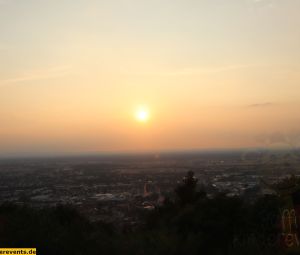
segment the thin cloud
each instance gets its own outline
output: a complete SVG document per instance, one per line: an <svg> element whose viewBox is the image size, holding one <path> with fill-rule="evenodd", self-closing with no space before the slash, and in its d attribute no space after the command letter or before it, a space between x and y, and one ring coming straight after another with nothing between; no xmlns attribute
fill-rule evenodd
<svg viewBox="0 0 300 255"><path fill-rule="evenodd" d="M3 80L0 80L0 85L4 86L5 85L13 84L18 83L29 81L41 80L45 80L55 78L62 77L67 75L70 74L71 68L71 66L58 66L56 67L51 67L53 68L35 70L28 72L26 72L16 77Z"/></svg>
<svg viewBox="0 0 300 255"><path fill-rule="evenodd" d="M269 3L273 1L270 0L253 0L254 3L264 3L262 2Z"/></svg>
<svg viewBox="0 0 300 255"><path fill-rule="evenodd" d="M0 0L0 5L2 5L10 3L12 0Z"/></svg>
<svg viewBox="0 0 300 255"><path fill-rule="evenodd" d="M182 70L181 71L168 73L170 75L184 75L203 74L212 74L229 71L233 70L242 69L250 67L250 65L227 65L229 66L224 66L212 68L186 68Z"/></svg>
<svg viewBox="0 0 300 255"><path fill-rule="evenodd" d="M1 43L0 44L0 50L6 50L7 48L7 46ZM0 2L0 4L1 4L1 3Z"/></svg>
<svg viewBox="0 0 300 255"><path fill-rule="evenodd" d="M251 104L246 107L253 108L260 108L269 107L275 105L274 103L270 102L263 102L265 103L261 103Z"/></svg>
<svg viewBox="0 0 300 255"><path fill-rule="evenodd" d="M254 65L227 65L229 66L225 66L206 68L197 67L193 68L184 68L180 70L172 71L168 71L162 72L164 71L158 72L154 71L138 72L137 71L131 72L127 70L123 70L123 73L127 75L145 75L166 76L179 76L200 75L206 75L215 74L223 72L231 71L248 68L255 67Z"/></svg>
<svg viewBox="0 0 300 255"><path fill-rule="evenodd" d="M263 5L268 7L271 8L275 7L275 3L276 4L273 0L252 0L252 3L259 5Z"/></svg>

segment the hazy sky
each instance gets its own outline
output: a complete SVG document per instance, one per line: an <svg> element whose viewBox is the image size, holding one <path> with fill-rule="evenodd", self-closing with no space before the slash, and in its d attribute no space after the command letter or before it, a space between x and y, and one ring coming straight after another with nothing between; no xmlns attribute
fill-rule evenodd
<svg viewBox="0 0 300 255"><path fill-rule="evenodd" d="M115 151L160 150L164 149L227 148L269 146L280 143L295 146L300 139L300 0L97 0L0 0L0 156L7 155ZM133 117L139 105L147 105L151 117L147 123L140 123Z"/></svg>

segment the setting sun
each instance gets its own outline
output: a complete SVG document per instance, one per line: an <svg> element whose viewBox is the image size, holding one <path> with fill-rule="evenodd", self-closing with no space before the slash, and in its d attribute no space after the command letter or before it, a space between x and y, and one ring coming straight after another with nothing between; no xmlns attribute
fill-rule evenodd
<svg viewBox="0 0 300 255"><path fill-rule="evenodd" d="M137 121L142 122L147 122L149 119L149 112L146 108L142 107L138 109L135 116Z"/></svg>

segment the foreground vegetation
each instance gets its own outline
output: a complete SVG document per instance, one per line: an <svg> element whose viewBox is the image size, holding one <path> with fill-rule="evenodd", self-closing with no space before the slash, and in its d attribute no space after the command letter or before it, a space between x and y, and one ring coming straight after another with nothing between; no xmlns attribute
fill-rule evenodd
<svg viewBox="0 0 300 255"><path fill-rule="evenodd" d="M132 255L163 254L177 255L188 254L211 254L216 255L249 254L290 254L280 244L280 209L282 205L278 196L263 196L251 202L241 197L229 197L224 194L219 194L211 198L207 197L205 190L198 190L197 181L190 172L181 185L177 187L174 193L174 199L167 199L164 205L143 217L144 223L140 228L127 232L117 231L112 225L101 223L91 223L71 207L61 206L45 209L35 209L28 207L21 207L9 204L3 204L0 208L0 247L36 247L39 254L53 255L84 254L128 254Z"/></svg>

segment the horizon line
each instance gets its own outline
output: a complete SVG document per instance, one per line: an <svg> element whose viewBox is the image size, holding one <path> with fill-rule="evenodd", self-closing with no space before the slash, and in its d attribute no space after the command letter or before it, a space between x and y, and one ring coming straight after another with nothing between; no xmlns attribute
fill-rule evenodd
<svg viewBox="0 0 300 255"><path fill-rule="evenodd" d="M77 152L61 152L59 153L47 152L39 154L37 153L31 153L27 154L23 153L12 153L8 154L0 155L0 160L23 159L39 159L64 158L87 157L115 156L129 156L148 155L171 154L197 153L211 153L226 152L253 151L251 152L260 151L277 151L296 150L300 149L299 147L291 148L287 146L285 147L276 147L272 148L268 147L243 147L235 148L237 147L231 148L197 148L175 149L171 149L149 150L140 150L142 151L137 150L111 151Z"/></svg>

